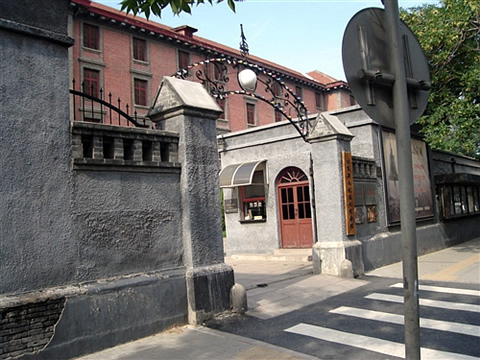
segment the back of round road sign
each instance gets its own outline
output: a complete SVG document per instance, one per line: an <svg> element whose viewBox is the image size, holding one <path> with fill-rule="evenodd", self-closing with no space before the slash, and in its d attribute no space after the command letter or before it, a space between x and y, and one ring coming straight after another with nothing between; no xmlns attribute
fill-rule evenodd
<svg viewBox="0 0 480 360"><path fill-rule="evenodd" d="M385 10L377 8L366 8L354 15L348 24L343 37L342 52L344 71L352 92L362 109L374 120L382 126L394 128L393 95L392 87L395 80L395 74L393 74L385 25ZM404 22L400 22L401 42L398 46L403 46L404 60L409 102L409 120L412 125L423 113L426 107L430 90L430 77L428 65L425 56L417 39Z"/></svg>

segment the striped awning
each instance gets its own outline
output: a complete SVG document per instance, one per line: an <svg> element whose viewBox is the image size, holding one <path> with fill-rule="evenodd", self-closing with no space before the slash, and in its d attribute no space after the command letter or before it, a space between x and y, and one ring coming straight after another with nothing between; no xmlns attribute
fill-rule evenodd
<svg viewBox="0 0 480 360"><path fill-rule="evenodd" d="M229 165L222 169L220 173L220 188L230 187L245 186L254 184L254 174L258 167L265 163L266 159L261 161L251 162Z"/></svg>

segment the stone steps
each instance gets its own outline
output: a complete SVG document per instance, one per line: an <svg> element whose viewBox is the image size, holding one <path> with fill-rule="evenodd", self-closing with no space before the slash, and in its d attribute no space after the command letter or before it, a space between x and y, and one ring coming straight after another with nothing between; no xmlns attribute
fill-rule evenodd
<svg viewBox="0 0 480 360"><path fill-rule="evenodd" d="M271 261L304 262L312 262L312 248L308 249L276 249L273 253L256 253L234 254L229 257L237 260L246 260Z"/></svg>

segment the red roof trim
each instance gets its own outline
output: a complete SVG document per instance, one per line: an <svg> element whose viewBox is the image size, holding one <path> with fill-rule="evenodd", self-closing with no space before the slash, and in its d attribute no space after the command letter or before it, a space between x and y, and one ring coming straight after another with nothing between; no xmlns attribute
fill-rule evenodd
<svg viewBox="0 0 480 360"><path fill-rule="evenodd" d="M228 57L239 58L240 56L239 50L234 49L207 39L194 35L191 37L182 35L176 32L170 27L132 15L104 5L87 0L70 0L75 4L85 7L87 11L106 18L115 20L119 22L132 26L141 27L145 29L164 36L190 44L223 54ZM302 83L305 83L313 87L317 86L331 88L330 84L324 84L313 78L308 77L299 72L258 57L250 54L249 61L268 68L273 71L293 78ZM337 86L348 88L348 83L339 81L331 84L337 84Z"/></svg>

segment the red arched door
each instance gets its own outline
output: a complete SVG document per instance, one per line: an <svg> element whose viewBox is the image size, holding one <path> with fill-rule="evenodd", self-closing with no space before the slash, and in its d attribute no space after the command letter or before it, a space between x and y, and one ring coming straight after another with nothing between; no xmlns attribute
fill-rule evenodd
<svg viewBox="0 0 480 360"><path fill-rule="evenodd" d="M299 168L286 168L280 175L277 182L279 208L280 212L281 242L283 248L311 248L313 245L312 220L309 185L307 176Z"/></svg>

